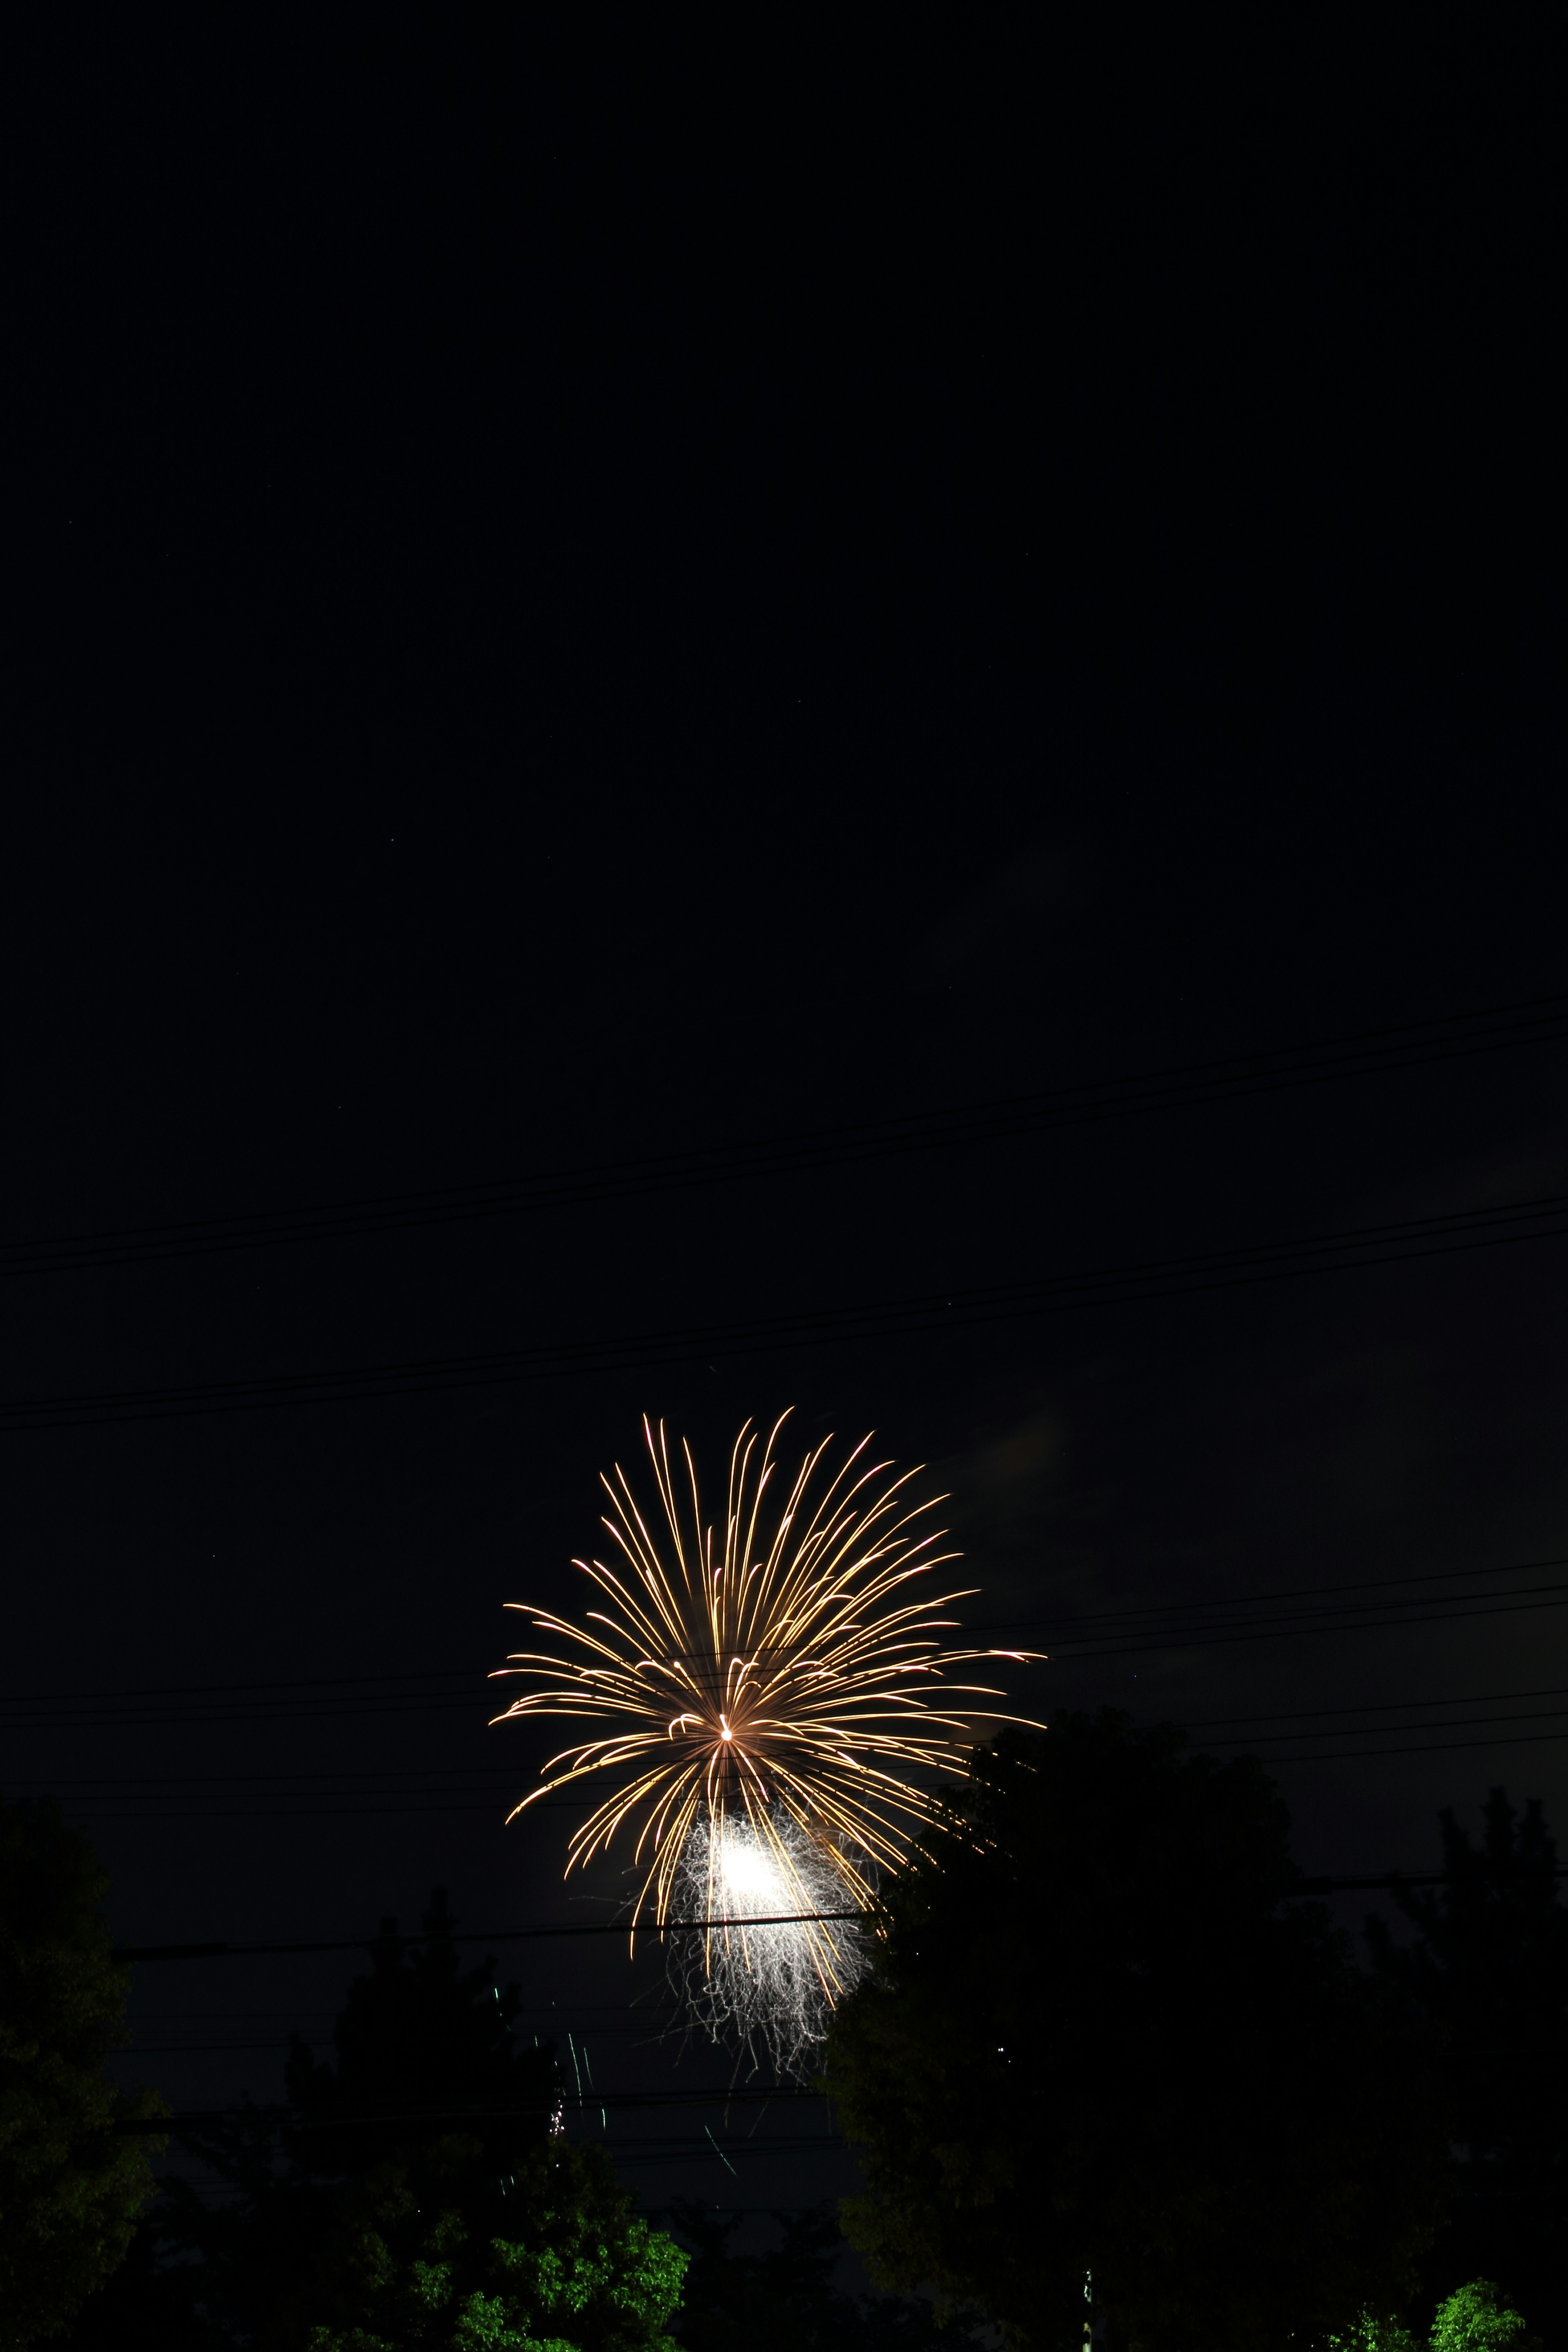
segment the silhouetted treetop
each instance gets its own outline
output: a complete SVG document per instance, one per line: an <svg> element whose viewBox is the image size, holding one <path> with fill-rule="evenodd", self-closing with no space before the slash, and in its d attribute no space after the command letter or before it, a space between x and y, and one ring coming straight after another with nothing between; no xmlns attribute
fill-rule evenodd
<svg viewBox="0 0 1568 2352"><path fill-rule="evenodd" d="M826 2071L849 2136L862 2142L869 2194L847 2207L847 2227L889 2285L927 2284L983 2309L1020 2345L1059 2345L1081 2329L1086 2271L1110 2341L1181 2352L1286 2352L1399 2300L1432 2226L1443 2155L1425 2051L1405 2031L1385 1988L1361 1972L1321 1907L1281 1898L1293 1873L1285 1806L1256 1760L1192 1757L1170 1726L1143 1731L1110 1713L1061 1717L1043 1738L1012 1731L974 1757L970 1782L885 1891L874 1976L837 2012Z"/></svg>

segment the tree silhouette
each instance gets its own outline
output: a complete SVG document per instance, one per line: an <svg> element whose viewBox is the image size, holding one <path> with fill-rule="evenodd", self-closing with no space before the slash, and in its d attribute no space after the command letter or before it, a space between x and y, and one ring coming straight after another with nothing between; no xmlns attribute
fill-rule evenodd
<svg viewBox="0 0 1568 2352"><path fill-rule="evenodd" d="M0 2346L21 2347L59 2333L82 2301L113 2272L131 2243L137 2211L152 2189L148 2141L115 2135L116 2116L151 2116L165 2111L152 2095L122 2099L104 2076L105 2057L124 2040L125 1977L110 1961L108 1932L95 1909L108 1885L85 1836L64 1826L53 1801L0 1806Z"/></svg>
<svg viewBox="0 0 1568 2352"><path fill-rule="evenodd" d="M1348 1946L1318 1906L1280 1899L1291 1878L1286 1810L1256 1761L1183 1757L1183 1736L1168 1727L1141 1732L1111 1713L1061 1719L1043 1739L1013 1733L976 1755L964 1793L885 1891L873 1976L837 2013L826 2068L849 2137L861 2141L869 2194L846 2206L846 2226L887 2283L971 2300L1020 2345L1060 2346L1081 2333L1086 2272L1108 2343L1158 2346L1162 2352L1278 2352L1352 2326L1359 2311L1396 2307L1431 2230L1443 2149L1426 2062L1386 1986L1353 1967Z"/></svg>
<svg viewBox="0 0 1568 2352"><path fill-rule="evenodd" d="M423 1940L407 1946L388 1918L372 1945L370 1970L352 1982L333 2030L333 2056L317 2063L296 2036L287 2067L288 2107L248 2107L185 2138L231 2192L212 2210L187 2179L169 2182L156 2230L163 2252L179 2262L150 2277L140 2317L121 2296L112 2315L129 2336L153 2318L169 2348L247 2345L260 2352L362 2352L534 2340L567 2352L658 2352L686 2261L672 2241L638 2221L604 2152L560 2135L555 2053L516 2045L517 1989L496 1984L491 1959L460 1969L446 1896L438 1889L422 1919ZM90 2309L79 2342L93 2341Z"/></svg>
<svg viewBox="0 0 1568 2352"><path fill-rule="evenodd" d="M331 2238L317 2251L308 2305L317 2316L303 2339L312 2352L473 2352L511 2347L552 2352L679 2352L664 2327L679 2302L687 2257L667 2234L631 2216L631 2197L615 2188L600 2152L563 2143L531 2150L505 2180L497 2181L475 2161L483 2154L471 2137L452 2134L432 2143L416 2178L406 2163L377 2163L339 2204Z"/></svg>
<svg viewBox="0 0 1568 2352"><path fill-rule="evenodd" d="M315 2175L352 2174L399 2149L414 2158L433 2130L458 2122L489 2152L499 2168L521 2147L533 2146L548 2131L559 2089L553 2043L542 2051L519 2046L513 2037L521 1998L516 1986L498 1987L490 1956L462 1972L453 1939L455 1925L444 1889L437 1889L420 1921L424 1941L409 1947L398 1937L396 1920L384 1918L370 1948L371 1970L352 1981L332 2030L333 2058L316 2063L299 2035L292 2036L285 2080L300 2160Z"/></svg>
<svg viewBox="0 0 1568 2352"><path fill-rule="evenodd" d="M844 2240L830 2200L805 2210L775 2212L778 2242L761 2251L739 2252L731 2244L741 2219L689 2202L668 2209L672 2229L693 2252L679 2325L680 2344L691 2352L964 2352L977 2340L964 2326L936 2328L929 2305L897 2297L847 2294L837 2283Z"/></svg>
<svg viewBox="0 0 1568 2352"><path fill-rule="evenodd" d="M1500 1787L1487 1799L1479 1846L1447 1810L1439 1816L1447 1885L1436 1890L1395 1889L1394 1900L1415 1932L1407 1946L1397 1945L1384 1921L1370 1919L1365 1929L1377 1971L1424 2014L1445 2042L1457 2194L1428 2266L1434 2280L1475 2274L1500 2281L1553 2348L1568 2346L1568 1914L1560 1898L1556 1850L1537 1800L1528 1802L1522 1819Z"/></svg>

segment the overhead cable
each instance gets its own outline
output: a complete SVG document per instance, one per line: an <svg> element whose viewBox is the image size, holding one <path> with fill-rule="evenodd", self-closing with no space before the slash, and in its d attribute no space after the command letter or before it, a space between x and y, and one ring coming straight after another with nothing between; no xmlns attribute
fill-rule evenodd
<svg viewBox="0 0 1568 2352"><path fill-rule="evenodd" d="M644 1196L747 1179L763 1179L969 1144L1010 1139L1093 1121L1222 1102L1568 1038L1568 995L1561 994L1251 1054L801 1132L499 1180L73 1234L46 1235L0 1244L0 1276L89 1269L363 1235Z"/></svg>
<svg viewBox="0 0 1568 2352"><path fill-rule="evenodd" d="M649 1919L537 1925L500 1930L359 1936L346 1939L237 1945L220 1942L112 1948L110 1958L117 1963L332 1954L393 1947L401 1949L437 1943L473 1945L608 1934L623 1936L709 1933L877 1918L876 1909L799 1912L739 1920L663 1921ZM1282 1899L1308 1898L1329 1893L1432 1887L1479 1877L1496 1882L1514 1874L1522 1879L1568 1876L1568 1864L1544 1872L1528 1864L1511 1872L1489 1863L1473 1871L1291 1877L1277 1889Z"/></svg>
<svg viewBox="0 0 1568 2352"><path fill-rule="evenodd" d="M491 1671L464 1664L443 1669L413 1669L301 1677L274 1677L247 1681L128 1686L0 1695L0 1705L25 1707L66 1705L75 1708L89 1702L118 1705L168 1698L208 1699L277 1692L323 1692L322 1706L334 1715L343 1704L355 1704L362 1689L391 1684L414 1685L436 1681L460 1681L468 1686L464 1694L437 1694L438 1703L470 1703L495 1676ZM1194 1601L1161 1601L1079 1614L1070 1622L1061 1616L985 1620L964 1624L966 1633L1037 1631L1062 1626L1064 1639L1074 1639L1070 1625L1095 1624L1209 1607L1216 1609L1262 1606L1351 1591L1377 1595L1413 1585L1521 1575L1568 1564L1568 1555L1549 1555L1521 1561L1406 1573L1393 1578L1374 1577L1233 1596L1216 1595ZM1369 1600L1364 1606L1419 1608L1450 1602L1458 1596L1436 1594L1404 1601ZM1487 1698L1551 1695L1533 1692L1481 1694ZM1253 1721L1266 1718L1243 1717L1222 1720ZM1464 1704L1445 1698L1433 1704Z"/></svg>
<svg viewBox="0 0 1568 2352"><path fill-rule="evenodd" d="M745 2085L680 2091L618 2091L552 2094L550 2104L575 2113L612 2108L623 2111L699 2105L771 2105L778 2101L825 2100L828 2094L804 2085ZM412 2125L453 2126L484 2121L538 2118L540 2108L538 2103L529 2105L479 2105L352 2116L296 2115L289 2116L293 2127L325 2131ZM161 2118L130 2117L118 2120L113 2127L123 2133L144 2136L210 2126L230 2119L231 2110L191 2111Z"/></svg>
<svg viewBox="0 0 1568 2352"><path fill-rule="evenodd" d="M16 1433L207 1416L296 1405L374 1401L632 1370L684 1361L892 1339L1107 1306L1140 1303L1561 1237L1568 1234L1568 1193L1450 1212L1444 1214L1069 1275L1055 1275L781 1315L688 1325L666 1331L539 1344L480 1354L0 1402L0 1430Z"/></svg>

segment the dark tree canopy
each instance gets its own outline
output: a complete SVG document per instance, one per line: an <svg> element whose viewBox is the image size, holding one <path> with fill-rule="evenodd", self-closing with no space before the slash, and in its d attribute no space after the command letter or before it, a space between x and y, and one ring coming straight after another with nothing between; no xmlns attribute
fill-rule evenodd
<svg viewBox="0 0 1568 2352"><path fill-rule="evenodd" d="M406 1948L384 1920L367 1972L352 1984L334 2028L334 2059L318 2063L297 2043L288 2068L289 2109L251 2109L191 2142L237 2194L214 2210L181 2183L171 2184L162 2231L166 2250L187 2259L184 2313L169 2346L247 2345L260 2352L396 2352L530 2341L586 2352L658 2352L678 2296L686 2257L665 2234L638 2221L604 2152L553 2133L558 2085L553 2050L519 2049L511 2030L521 2001L515 1988L497 1986L490 1959L460 1969L445 1898L438 1891L422 1921L426 1941ZM153 2283L164 2308L172 2273Z"/></svg>
<svg viewBox="0 0 1568 2352"><path fill-rule="evenodd" d="M1186 1758L1172 1727L1138 1731L1110 1713L1061 1719L1045 1738L1010 1734L977 1756L964 1794L883 1894L886 1937L873 1978L837 2012L826 2067L847 2133L862 2144L869 2194L846 2206L847 2230L889 2285L927 2285L986 2311L1018 2345L1058 2347L1081 2335L1087 2272L1108 2343L1161 2352L1294 2352L1404 2298L1434 2221L1444 2152L1428 2068L1383 1984L1354 1969L1347 1945L1318 1906L1279 1899L1292 1877L1285 1807L1256 1761Z"/></svg>
<svg viewBox="0 0 1568 2352"><path fill-rule="evenodd" d="M506 2174L496 2173L493 2154L472 2132L440 2132L325 2185L302 2173L296 2158L261 2179L260 2159L269 2153L258 2128L249 2147L220 2155L220 2167L248 2192L224 2212L189 2211L175 2242L202 2257L186 2290L197 2321L173 2343L255 2346L257 2352L437 2352L536 2342L554 2352L675 2352L666 2328L679 2300L686 2257L667 2235L641 2221L601 2149L546 2136L510 2150Z"/></svg>
<svg viewBox="0 0 1568 2352"><path fill-rule="evenodd" d="M689 2202L670 2209L671 2226L692 2252L679 2326L680 2345L691 2352L973 2352L975 2337L961 2325L938 2330L928 2304L898 2297L847 2294L837 2280L844 2240L829 2201L812 2209L776 2212L777 2242L758 2251L739 2251L731 2242L740 2220Z"/></svg>
<svg viewBox="0 0 1568 2352"><path fill-rule="evenodd" d="M333 2059L314 2063L300 2036L292 2036L286 2086L302 2157L316 2174L348 2173L385 2158L390 2145L415 2149L430 2137L426 2118L449 2127L456 2122L494 2153L498 2167L517 2147L535 2144L547 2130L558 2091L554 2051L519 2047L513 2034L521 2000L516 1986L499 1987L490 1957L464 1972L458 1964L447 1895L437 1888L421 1919L425 1942L406 1947L389 1917L371 1947L371 1971L353 1980L332 2029Z"/></svg>
<svg viewBox="0 0 1568 2352"><path fill-rule="evenodd" d="M482 2169L483 2151L471 2137L452 2134L429 2147L416 2179L408 2164L378 2164L337 2202L331 2235L317 2249L306 2305L314 2321L302 2338L310 2352L460 2352L532 2347L551 2352L679 2352L665 2329L679 2301L687 2257L667 2234L637 2219L600 2151L558 2141L531 2149L502 2181Z"/></svg>
<svg viewBox="0 0 1568 2352"><path fill-rule="evenodd" d="M51 1801L12 1806L0 1801L0 2346L20 2347L58 2333L89 2294L111 2273L131 2243L136 2213L150 2192L149 2142L114 2134L116 2115L153 2116L163 2112L154 2097L120 2098L104 2075L105 2057L124 2042L125 1976L110 1963L109 1935L95 1909L108 1885L85 1836L64 1826Z"/></svg>
<svg viewBox="0 0 1568 2352"><path fill-rule="evenodd" d="M1447 1811L1441 1817L1445 1887L1396 1893L1395 1899L1415 1934L1403 1948L1375 1918L1366 1925L1375 1967L1424 2013L1446 2042L1457 2194L1430 2262L1433 2286L1476 2274L1500 2282L1555 2352L1568 2346L1568 1911L1561 1902L1556 1848L1535 1801L1521 1818L1500 1788L1488 1800L1479 1847Z"/></svg>

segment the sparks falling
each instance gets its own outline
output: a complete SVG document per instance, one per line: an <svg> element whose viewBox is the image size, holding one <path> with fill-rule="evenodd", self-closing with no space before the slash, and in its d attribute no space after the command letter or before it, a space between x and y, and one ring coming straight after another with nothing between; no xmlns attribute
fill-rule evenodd
<svg viewBox="0 0 1568 2352"><path fill-rule="evenodd" d="M501 1671L531 1685L495 1721L542 1715L596 1719L614 1727L548 1759L539 1786L512 1812L578 1780L606 1774L616 1785L570 1839L567 1870L583 1866L624 1833L645 1873L635 1910L666 1923L679 1894L680 1915L722 1923L704 1937L702 1969L711 1989L738 1964L763 1995L763 1978L805 1971L829 2006L858 1972L854 1934L822 1912L866 1908L878 1868L895 1865L929 1809L924 1785L934 1775L963 1775L981 1722L1018 1719L987 1703L1005 1696L994 1685L948 1679L953 1667L1039 1654L944 1646L956 1621L942 1613L972 1591L928 1590L936 1570L957 1558L928 1519L942 1497L914 1501L905 1491L915 1474L866 1462L867 1437L835 1474L819 1477L830 1440L809 1452L786 1485L773 1454L784 1416L765 1440L748 1423L732 1447L722 1522L706 1522L689 1447L673 1464L664 1429L643 1424L659 1507L646 1514L620 1466L604 1479L612 1558L574 1562L596 1590L580 1624L529 1604L511 1603L563 1649L516 1653ZM788 1915L788 1954L745 1921Z"/></svg>

